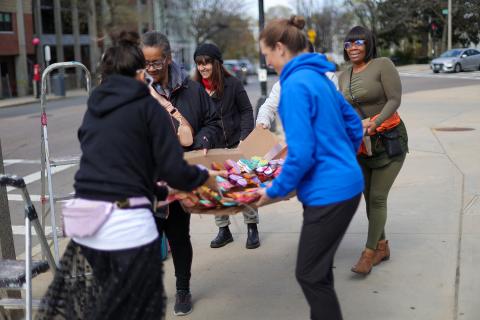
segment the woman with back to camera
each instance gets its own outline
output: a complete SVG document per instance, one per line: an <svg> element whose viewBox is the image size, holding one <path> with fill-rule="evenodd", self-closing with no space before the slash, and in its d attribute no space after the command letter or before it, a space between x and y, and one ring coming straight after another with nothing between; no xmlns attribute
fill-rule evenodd
<svg viewBox="0 0 480 320"><path fill-rule="evenodd" d="M247 94L240 80L230 74L223 65L222 55L219 49L216 45L208 43L200 45L195 51L194 58L196 65L196 70L194 79L202 85L215 103L217 112L220 116L223 134L219 139L217 147L222 148L234 148L251 133L254 127L253 110ZM211 242L211 248L220 248L233 241L232 235L229 229L230 220L228 215L226 216L215 216L215 221L219 231L217 235ZM253 211L243 212L245 225L247 225L248 233L246 244L246 249L254 249L260 246L257 227L258 221L258 210Z"/></svg>
<svg viewBox="0 0 480 320"><path fill-rule="evenodd" d="M180 123L176 117L180 114L183 120L183 125L187 124L191 129L192 139L190 144L183 144L185 151L201 149L207 150L213 148L221 135L220 121L213 102L199 83L190 79L182 68L172 60L171 48L168 38L160 32L153 31L145 33L142 37L142 48L146 61L145 67L147 72L153 79L151 94L172 114L172 119L176 131L180 130ZM191 270L193 257L193 250L190 238L190 214L184 210L177 200L168 206L168 218L155 217L159 231L165 231L171 250L175 271L177 292L174 310L175 315L185 315L190 313L193 307L191 298L190 287ZM165 107L165 102L171 103Z"/></svg>
<svg viewBox="0 0 480 320"><path fill-rule="evenodd" d="M165 305L158 233L152 212L153 197L165 198L165 189L159 188L155 182L162 180L175 188L188 191L200 186L207 181L209 175L207 171L188 165L183 159L183 151L171 127L170 117L151 96L147 87L143 82L144 56L138 45L139 39L137 34L123 32L116 43L105 51L100 63L101 83L92 93L87 102L88 107L78 133L82 154L74 185L76 198L65 205L63 212L67 234L72 237L60 262L60 268L42 301L37 319L163 319ZM89 278L86 260L93 270L93 278Z"/></svg>
<svg viewBox="0 0 480 320"><path fill-rule="evenodd" d="M390 248L385 236L385 229L387 214L387 202L388 194L404 162L408 148L408 138L405 126L396 112L401 102L402 87L398 72L389 58L377 58L376 44L375 37L369 29L358 26L352 29L345 38L344 47L344 59L351 62L351 66L340 75L339 80L340 89L344 96L356 109L363 120L363 126L366 131L365 146L357 158L362 169L365 181L364 195L366 203L367 216L369 221L367 242L359 260L352 268L353 272L365 275L371 273L372 267L390 258Z"/></svg>
<svg viewBox="0 0 480 320"><path fill-rule="evenodd" d="M297 256L296 276L310 307L311 320L335 320L342 319L341 309L334 288L332 267L335 253L358 206L364 182L361 171L354 157L362 139L362 126L359 117L324 73L335 70L335 66L326 60L325 56L311 53L303 53L307 40L302 30L305 24L303 17L293 16L289 19L272 20L260 34L260 47L268 64L273 66L280 76L281 88L280 104L278 110L285 133L288 151L281 173L266 190L262 190L259 205L270 203L272 198L283 197L296 189L299 200L303 203L303 222Z"/></svg>

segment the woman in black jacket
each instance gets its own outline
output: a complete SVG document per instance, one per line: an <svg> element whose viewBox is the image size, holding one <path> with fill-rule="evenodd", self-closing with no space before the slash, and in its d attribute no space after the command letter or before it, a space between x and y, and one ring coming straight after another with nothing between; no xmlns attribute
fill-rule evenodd
<svg viewBox="0 0 480 320"><path fill-rule="evenodd" d="M237 146L241 140L245 139L254 128L253 110L247 94L240 80L230 74L223 65L222 55L218 47L213 44L202 44L195 50L194 57L196 68L195 80L201 84L212 98L216 106L217 113L220 114L222 130L223 131L217 146L224 148L233 148ZM217 236L212 240L210 246L214 248L222 247L234 240L228 226L230 225L229 216L215 216L215 221L219 229ZM244 211L244 223L247 224L248 234L246 248L253 249L260 246L257 227L258 221L258 211Z"/></svg>
<svg viewBox="0 0 480 320"><path fill-rule="evenodd" d="M142 48L146 61L145 67L147 72L153 79L152 87L156 90L151 94L158 98L158 94L170 101L192 127L194 136L192 145L184 148L184 150L209 149L214 147L218 137L221 135L220 120L215 110L214 104L201 85L194 81L190 80L182 68L172 60L171 48L168 38L160 32L152 31L145 33L142 37ZM160 232L164 231L168 239L172 254L174 264L177 290L174 311L175 315L188 315L192 310L190 287L191 269L193 254L189 231L190 221L190 214L184 210L177 200L169 206L168 218L157 217L156 221ZM172 117L173 123L176 131L179 123Z"/></svg>
<svg viewBox="0 0 480 320"><path fill-rule="evenodd" d="M141 80L145 61L142 51L138 47L138 36L133 33L123 33L116 44L106 50L101 61L102 82L92 93L87 103L88 107L78 132L82 155L79 169L75 176L75 198L67 203L64 208L65 229L72 238L60 262L60 267L42 302L37 319L163 319L165 306L158 232L152 213L152 205L155 196L165 197L166 191L157 186L157 181L164 181L174 188L184 190L193 190L208 180L209 172L187 164L183 157L183 151L171 127L170 117L151 96L147 87ZM93 277L87 276L93 270Z"/></svg>

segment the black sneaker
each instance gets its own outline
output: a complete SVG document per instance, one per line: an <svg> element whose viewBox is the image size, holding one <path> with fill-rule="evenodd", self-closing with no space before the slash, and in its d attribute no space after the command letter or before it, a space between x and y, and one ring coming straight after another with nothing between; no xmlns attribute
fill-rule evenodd
<svg viewBox="0 0 480 320"><path fill-rule="evenodd" d="M177 316L182 316L190 314L192 311L192 306L191 295L189 291L185 290L177 290L176 296L176 300L174 308L174 315Z"/></svg>

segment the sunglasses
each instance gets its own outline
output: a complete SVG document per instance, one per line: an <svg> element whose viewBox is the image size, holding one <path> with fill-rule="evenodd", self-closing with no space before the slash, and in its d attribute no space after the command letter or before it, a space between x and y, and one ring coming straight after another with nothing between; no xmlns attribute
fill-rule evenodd
<svg viewBox="0 0 480 320"><path fill-rule="evenodd" d="M360 39L358 39L354 41L346 42L344 44L344 49L347 49L345 50L352 48L353 46L357 47L364 46L366 42L367 41Z"/></svg>

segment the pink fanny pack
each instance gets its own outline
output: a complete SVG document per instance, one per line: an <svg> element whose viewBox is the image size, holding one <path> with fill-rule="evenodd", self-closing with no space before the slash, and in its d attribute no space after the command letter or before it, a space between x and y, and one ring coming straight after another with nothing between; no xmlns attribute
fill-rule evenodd
<svg viewBox="0 0 480 320"><path fill-rule="evenodd" d="M136 197L125 200L129 206L126 206L124 200L121 204L103 201L90 200L78 198L70 200L63 204L62 209L62 213L64 224L64 232L66 236L79 238L92 236L99 230L108 219L114 209L128 209L136 206L145 205L149 205L150 201L144 197Z"/></svg>

